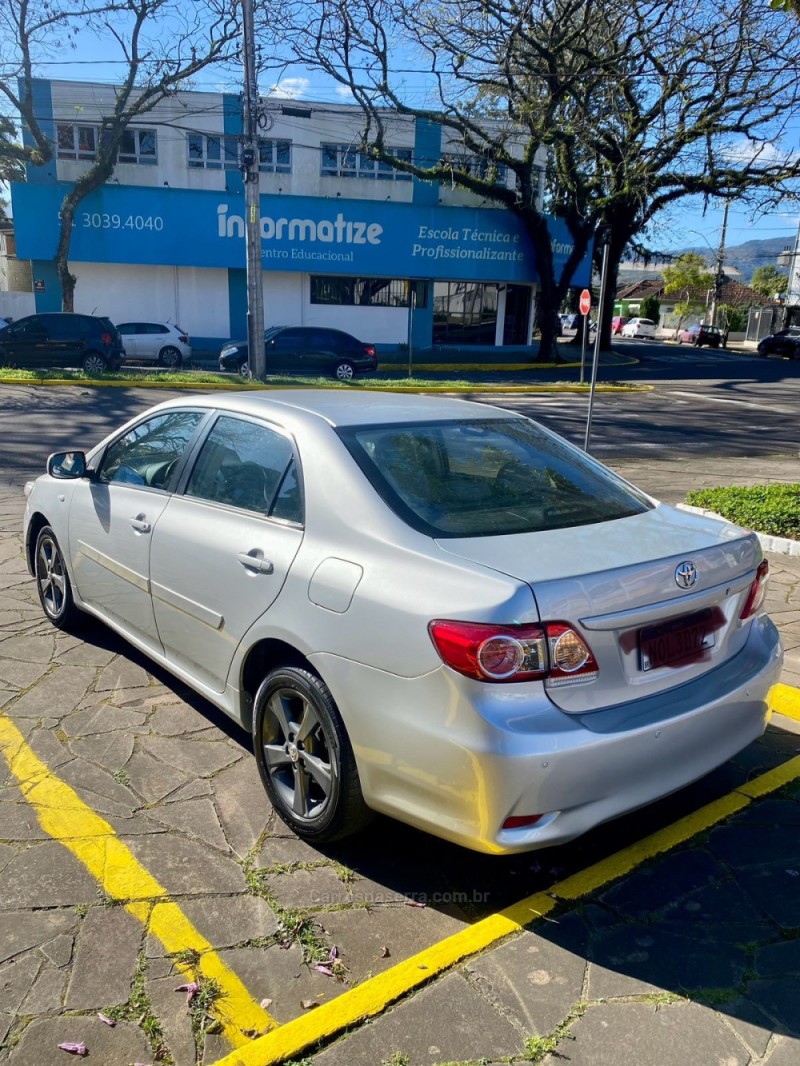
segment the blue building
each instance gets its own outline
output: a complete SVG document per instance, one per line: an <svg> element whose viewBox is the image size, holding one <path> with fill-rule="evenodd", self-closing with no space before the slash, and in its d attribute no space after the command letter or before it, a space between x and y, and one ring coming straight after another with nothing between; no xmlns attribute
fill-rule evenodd
<svg viewBox="0 0 800 1066"><path fill-rule="evenodd" d="M419 349L436 344L526 344L531 338L537 277L535 254L522 227L510 211L491 207L457 186L419 181L356 150L362 113L358 107L269 97L261 101L259 154L263 282L266 325L332 325L380 346L409 341ZM186 91L163 101L125 134L112 180L81 203L74 225L69 266L78 277L74 310L105 315L116 321L147 320L173 321L190 334L195 347L214 348L229 338L246 336L244 191L239 166L242 113L238 95ZM37 80L34 106L54 145L54 158L45 166L28 168L26 183L11 187L18 258L31 260L36 310L60 310L60 293L53 260L59 233L59 209L66 189L95 159L102 119L113 107L114 87L80 82ZM399 156L426 162L446 158L481 169L486 160L469 158L439 125L394 115L388 117L390 144ZM555 259L565 259L572 247L567 231L554 229ZM589 282L588 258L574 280L577 286ZM514 176L500 171L497 180L512 184Z"/></svg>

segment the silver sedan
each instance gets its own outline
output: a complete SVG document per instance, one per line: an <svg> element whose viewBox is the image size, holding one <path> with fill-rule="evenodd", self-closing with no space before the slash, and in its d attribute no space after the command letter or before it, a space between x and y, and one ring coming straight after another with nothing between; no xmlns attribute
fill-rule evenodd
<svg viewBox="0 0 800 1066"><path fill-rule="evenodd" d="M74 627L87 611L102 620L252 732L260 772L271 803L289 826L309 842L329 842L362 828L376 810L479 851L508 854L570 840L604 821L676 790L718 766L761 734L767 721L769 688L779 677L782 655L776 629L762 611L768 569L754 534L656 502L536 422L487 406L452 400L342 390L190 396L154 407L90 450L51 455L47 473L26 488L25 547L44 611L55 627Z"/></svg>

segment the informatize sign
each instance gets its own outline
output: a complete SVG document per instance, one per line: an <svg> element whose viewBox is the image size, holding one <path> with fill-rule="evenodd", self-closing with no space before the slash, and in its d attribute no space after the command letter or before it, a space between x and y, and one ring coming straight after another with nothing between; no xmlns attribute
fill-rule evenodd
<svg viewBox="0 0 800 1066"><path fill-rule="evenodd" d="M265 270L530 283L537 281L536 257L528 236L516 216L504 209L429 206L381 201L262 195L259 202L262 262ZM70 260L88 262L243 268L246 262L243 196L215 191L107 185L82 201L74 218ZM18 257L46 261L54 257L59 233L59 211L68 185L14 184L12 194ZM563 222L551 220L553 254L557 270L572 251L572 241ZM589 253L575 275L574 284L585 284L589 277Z"/></svg>

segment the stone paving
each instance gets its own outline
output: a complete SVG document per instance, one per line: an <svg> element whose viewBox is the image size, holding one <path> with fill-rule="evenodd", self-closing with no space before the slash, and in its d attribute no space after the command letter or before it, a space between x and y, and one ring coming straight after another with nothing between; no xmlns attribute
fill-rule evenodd
<svg viewBox="0 0 800 1066"><path fill-rule="evenodd" d="M0 705L46 765L109 823L143 866L164 885L183 912L279 1023L288 1021L496 909L546 885L799 752L800 739L787 719L707 781L569 847L506 860L477 856L389 822L371 837L324 854L299 841L270 812L245 735L222 715L101 626L90 623L81 638L56 632L44 619L21 555L22 496L16 490L0 497ZM453 970L377 1020L307 1056L320 1066L368 1066L533 1058L581 1064L632 1062L783 1066L800 1061L800 920L800 788L789 788L776 798L762 801L684 850L637 872L596 899ZM200 1009L188 1010L176 961L139 921L108 897L73 855L44 832L4 761L0 764L0 1063L43 1066L69 1059L57 1044L82 1041L103 1066L158 1062L180 1066L214 1062L230 1049ZM789 650L785 681L800 685L800 563L773 555L769 606ZM313 969L336 944L341 963L334 978ZM113 1029L98 1018L98 1011L117 1019Z"/></svg>

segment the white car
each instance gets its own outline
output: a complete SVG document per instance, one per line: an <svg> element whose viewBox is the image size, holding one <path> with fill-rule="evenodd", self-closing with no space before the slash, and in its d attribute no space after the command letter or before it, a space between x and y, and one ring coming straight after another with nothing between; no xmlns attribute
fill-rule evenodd
<svg viewBox="0 0 800 1066"><path fill-rule="evenodd" d="M624 337L655 339L656 324L652 320L645 318L632 318L628 323L623 326L621 334Z"/></svg>
<svg viewBox="0 0 800 1066"><path fill-rule="evenodd" d="M169 323L147 322L136 321L119 324L117 328L122 337L125 350L126 360L137 361L157 362L168 368L174 369L191 360L192 350L188 336L179 326Z"/></svg>
<svg viewBox="0 0 800 1066"><path fill-rule="evenodd" d="M754 533L656 502L538 423L499 408L452 399L343 390L194 395L173 399L138 416L91 450L51 454L47 473L28 486L24 547L46 617L57 627L73 627L89 611L248 729L265 788L276 811L297 834L315 844L361 829L375 810L488 854L524 851L573 839L599 823L673 792L715 768L761 735L767 723L769 691L780 675L782 656L777 630L762 610L768 568Z"/></svg>

